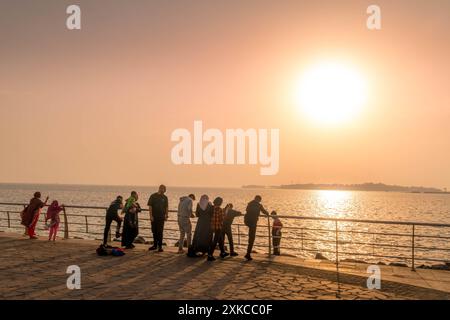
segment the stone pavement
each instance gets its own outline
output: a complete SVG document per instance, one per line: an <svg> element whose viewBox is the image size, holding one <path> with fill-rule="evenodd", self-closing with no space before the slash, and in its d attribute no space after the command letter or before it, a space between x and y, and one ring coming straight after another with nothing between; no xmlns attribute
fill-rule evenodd
<svg viewBox="0 0 450 320"><path fill-rule="evenodd" d="M147 246L139 245L122 257L98 257L95 252L98 242L85 240L60 240L54 243L43 240L29 240L17 234L0 233L0 299L265 299L399 299L450 299L448 283L438 290L420 279L428 278L431 282L443 278L448 279L450 271L422 270L424 277L405 268L400 271L391 266L381 270L383 277L381 290L370 290L366 288L366 265L359 266L348 264L341 264L340 281L338 285L334 264L283 257L276 257L269 259L264 255L255 255L255 261L245 262L241 256L207 263L204 258L193 259L175 253L175 248L169 248L163 253L147 252ZM81 269L81 290L68 290L66 284L67 277L66 270L69 265L78 265Z"/></svg>

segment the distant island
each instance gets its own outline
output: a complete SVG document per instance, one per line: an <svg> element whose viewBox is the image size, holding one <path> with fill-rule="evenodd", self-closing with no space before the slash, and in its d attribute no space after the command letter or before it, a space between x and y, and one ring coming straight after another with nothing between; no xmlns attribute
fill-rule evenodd
<svg viewBox="0 0 450 320"><path fill-rule="evenodd" d="M310 183L306 184L293 184L274 186L252 185L245 185L241 188L250 189L261 189L265 188L274 189L284 189L307 190L332 190L355 191L373 191L394 192L417 193L429 193L446 194L450 194L447 190L435 188L427 187L389 185L381 183L374 183L352 184L317 184Z"/></svg>

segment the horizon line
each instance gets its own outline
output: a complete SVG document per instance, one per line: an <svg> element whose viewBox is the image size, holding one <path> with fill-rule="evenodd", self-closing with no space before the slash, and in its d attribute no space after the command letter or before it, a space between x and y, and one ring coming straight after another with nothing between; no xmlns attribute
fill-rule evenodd
<svg viewBox="0 0 450 320"><path fill-rule="evenodd" d="M238 186L204 186L182 185L172 185L169 187L182 188L220 188L229 189L236 188L241 189L247 187L265 188L269 189L274 187L278 187L294 185L309 185L307 184L316 185L334 185L349 186L353 185L376 184L383 184L387 186L392 186L414 188L414 187L419 188L437 189L443 191L449 188L445 187L433 187L421 185L422 186L416 185L388 184L383 182L369 182L365 182L355 183L316 183L312 182L302 183L286 183L269 185L257 184L242 184ZM41 182L0 182L0 185L44 185L81 186L115 187L157 187L161 184L147 185L137 184L133 185L127 184L108 184L86 183L65 183L49 182L45 183ZM165 184L166 186L170 185Z"/></svg>

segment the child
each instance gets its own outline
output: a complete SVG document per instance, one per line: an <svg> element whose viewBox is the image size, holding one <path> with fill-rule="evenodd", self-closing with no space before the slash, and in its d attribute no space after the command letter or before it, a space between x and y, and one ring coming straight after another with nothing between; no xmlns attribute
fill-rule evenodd
<svg viewBox="0 0 450 320"><path fill-rule="evenodd" d="M278 219L276 211L272 211L271 214L274 220L272 229L273 249L273 254L276 255L280 255L280 245L282 233L281 232L283 225L279 218Z"/></svg>
<svg viewBox="0 0 450 320"><path fill-rule="evenodd" d="M47 211L46 217L46 225L49 229L49 241L53 240L54 242L56 239L56 237L60 222L60 220L59 213L64 209L64 205L60 206L56 200L52 202ZM48 219L51 222L47 224Z"/></svg>

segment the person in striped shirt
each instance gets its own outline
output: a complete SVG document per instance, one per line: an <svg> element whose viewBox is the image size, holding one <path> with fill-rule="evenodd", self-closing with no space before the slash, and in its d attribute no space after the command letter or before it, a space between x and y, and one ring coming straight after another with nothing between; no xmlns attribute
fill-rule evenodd
<svg viewBox="0 0 450 320"><path fill-rule="evenodd" d="M211 238L212 239L208 255L207 261L215 261L214 254L215 249L218 243L221 252L220 255L221 258L224 258L230 254L225 251L224 246L223 229L224 213L221 207L223 202L223 198L217 197L213 202L214 207L213 208L213 213L211 219L211 229L212 233Z"/></svg>

